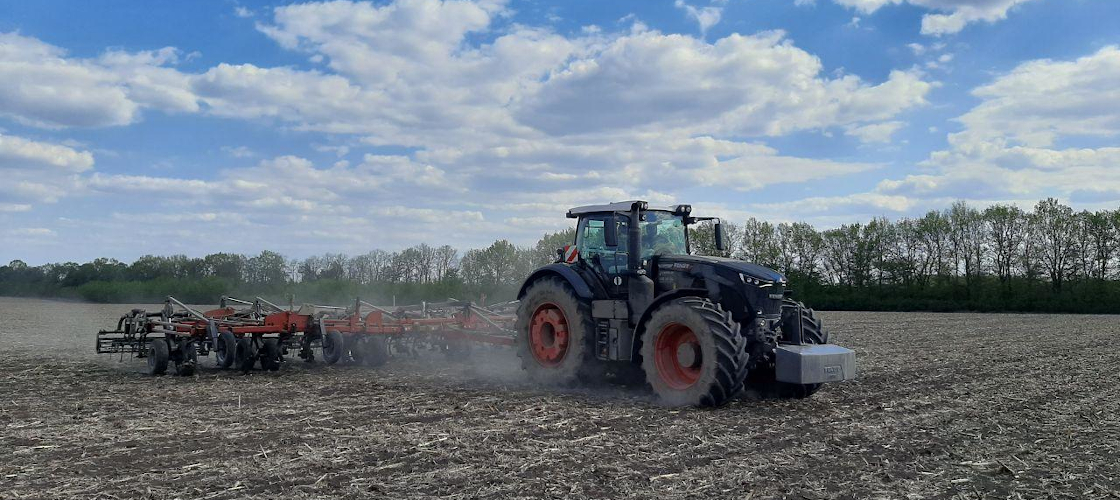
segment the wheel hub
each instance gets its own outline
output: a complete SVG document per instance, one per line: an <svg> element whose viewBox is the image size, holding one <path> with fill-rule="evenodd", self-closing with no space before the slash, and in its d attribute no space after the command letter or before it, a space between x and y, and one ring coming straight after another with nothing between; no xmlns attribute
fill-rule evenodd
<svg viewBox="0 0 1120 500"><path fill-rule="evenodd" d="M686 368L694 368L699 366L700 356L699 348L698 344L689 342L687 343L682 343L677 349L677 360L679 365Z"/></svg>
<svg viewBox="0 0 1120 500"><path fill-rule="evenodd" d="M546 303L537 308L531 319L529 337L530 349L535 359L544 366L556 366L563 360L566 354L569 342L569 334L568 323L562 310L554 304Z"/></svg>

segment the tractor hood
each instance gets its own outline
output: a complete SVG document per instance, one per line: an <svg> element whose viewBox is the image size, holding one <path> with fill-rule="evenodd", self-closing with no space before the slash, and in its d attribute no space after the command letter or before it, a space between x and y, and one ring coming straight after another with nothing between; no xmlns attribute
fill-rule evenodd
<svg viewBox="0 0 1120 500"><path fill-rule="evenodd" d="M775 270L756 264L735 259L718 257L690 255L672 255L670 256L662 256L659 260L659 265L663 266L677 264L673 267L692 265L708 265L719 268L728 269L766 282L786 282L785 276Z"/></svg>

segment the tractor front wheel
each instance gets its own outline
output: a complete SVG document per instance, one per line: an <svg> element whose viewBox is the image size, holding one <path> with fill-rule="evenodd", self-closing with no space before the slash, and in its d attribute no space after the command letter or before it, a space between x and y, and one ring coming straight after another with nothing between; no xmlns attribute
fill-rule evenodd
<svg viewBox="0 0 1120 500"><path fill-rule="evenodd" d="M580 299L566 282L552 277L540 279L531 284L519 304L516 326L518 338L517 349L523 368L533 381L551 385L566 385L576 382L582 373L594 364L591 344L594 328L589 303Z"/></svg>
<svg viewBox="0 0 1120 500"><path fill-rule="evenodd" d="M782 309L782 328L796 328L796 322L800 322L802 342L806 344L828 344L828 331L824 329L820 320L813 309L809 308L798 302L787 300ZM779 382L774 385L775 390L773 395L779 398L802 399L810 397L821 388L824 384L800 384Z"/></svg>
<svg viewBox="0 0 1120 500"><path fill-rule="evenodd" d="M748 356L745 339L739 334L739 325L717 304L703 298L687 297L670 301L658 308L651 316L642 335L642 367L648 382L663 403L672 406L719 406L725 404L741 390L747 374Z"/></svg>

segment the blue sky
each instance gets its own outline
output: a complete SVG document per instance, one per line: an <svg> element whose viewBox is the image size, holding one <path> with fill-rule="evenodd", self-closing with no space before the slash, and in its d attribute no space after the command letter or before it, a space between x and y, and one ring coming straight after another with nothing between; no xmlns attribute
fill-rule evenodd
<svg viewBox="0 0 1120 500"><path fill-rule="evenodd" d="M370 2L0 2L0 262L19 258L34 264L108 256L128 261L145 254L280 251L294 258L327 252L357 253L424 242L470 248L504 237L523 245L569 224L562 214L568 206L640 197L659 202L691 202L706 212L738 220L753 216L777 222L803 220L825 227L881 216L907 218L961 199L980 206L1001 202L1025 205L1050 195L1084 209L1120 207L1120 2L1105 0L673 0L662 1L380 0Z"/></svg>

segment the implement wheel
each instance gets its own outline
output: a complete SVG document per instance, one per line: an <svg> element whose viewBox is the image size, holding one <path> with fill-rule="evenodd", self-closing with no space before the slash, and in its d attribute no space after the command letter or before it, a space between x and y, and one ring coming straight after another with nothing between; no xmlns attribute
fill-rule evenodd
<svg viewBox="0 0 1120 500"><path fill-rule="evenodd" d="M518 338L518 355L521 359L522 367L533 381L552 385L565 385L575 382L594 365L591 334L594 330L589 303L578 298L569 284L557 278L548 277L538 280L530 285L519 305L516 326Z"/></svg>
<svg viewBox="0 0 1120 500"><path fill-rule="evenodd" d="M346 350L345 340L342 334L336 330L331 330L326 333L322 340L322 349L324 361L328 364L336 364L342 357Z"/></svg>
<svg viewBox="0 0 1120 500"><path fill-rule="evenodd" d="M718 305L705 298L688 297L670 301L657 309L645 326L641 345L642 366L649 384L664 403L673 406L721 406L731 399L742 389L747 373L746 339L739 334L739 325Z"/></svg>
<svg viewBox="0 0 1120 500"><path fill-rule="evenodd" d="M226 369L230 368L233 364L235 359L237 340L232 332L226 331L220 333L214 344L215 358L216 364L219 368Z"/></svg>
<svg viewBox="0 0 1120 500"><path fill-rule="evenodd" d="M163 375L167 370L169 358L169 349L167 341L163 338L151 340L149 343L148 356L147 354L148 373L151 375Z"/></svg>
<svg viewBox="0 0 1120 500"><path fill-rule="evenodd" d="M248 374L253 368L257 360L258 355L256 346L251 337L246 336L237 340L235 352L237 367L243 374Z"/></svg>
<svg viewBox="0 0 1120 500"><path fill-rule="evenodd" d="M178 356L174 363L175 373L180 376L193 376L196 370L197 360L197 349L193 339L188 339L180 343Z"/></svg>
<svg viewBox="0 0 1120 500"><path fill-rule="evenodd" d="M362 335L356 339L352 349L355 361L366 367L378 367L384 365L390 357L388 340L385 336L379 335Z"/></svg>
<svg viewBox="0 0 1120 500"><path fill-rule="evenodd" d="M279 339L273 338L267 338L262 340L262 348L260 354L260 362L262 369L269 371L275 371L279 370L281 363L281 352Z"/></svg>

